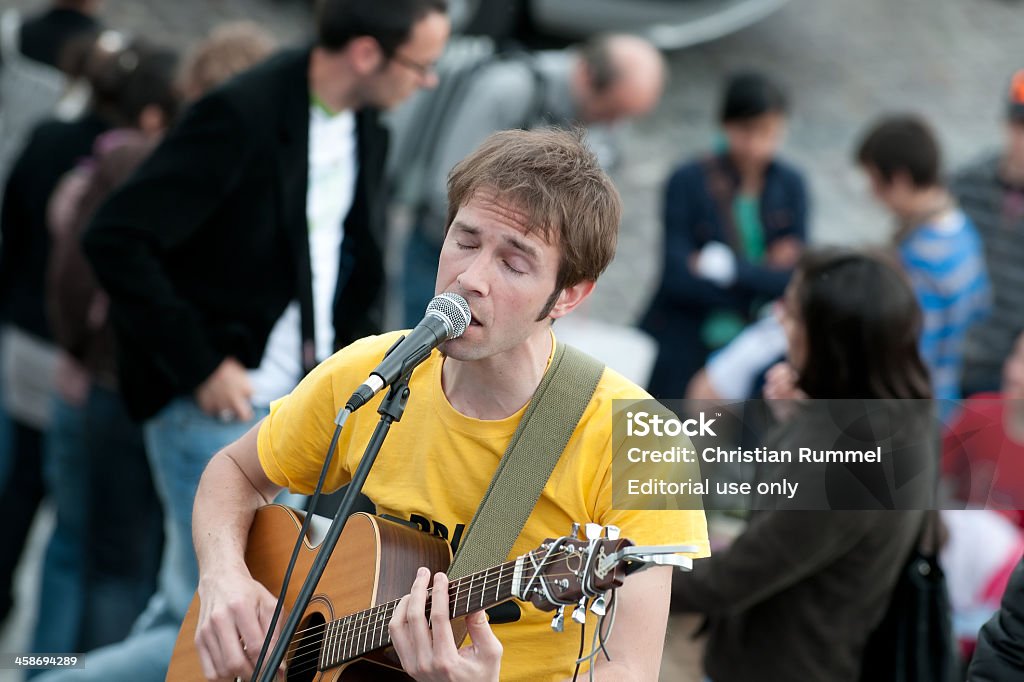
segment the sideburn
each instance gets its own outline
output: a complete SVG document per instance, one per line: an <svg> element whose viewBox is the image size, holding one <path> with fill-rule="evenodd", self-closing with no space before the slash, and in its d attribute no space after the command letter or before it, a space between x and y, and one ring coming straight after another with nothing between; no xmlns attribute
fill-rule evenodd
<svg viewBox="0 0 1024 682"><path fill-rule="evenodd" d="M550 296L541 312L535 321L543 321L550 313L557 301L563 289L556 288Z"/></svg>

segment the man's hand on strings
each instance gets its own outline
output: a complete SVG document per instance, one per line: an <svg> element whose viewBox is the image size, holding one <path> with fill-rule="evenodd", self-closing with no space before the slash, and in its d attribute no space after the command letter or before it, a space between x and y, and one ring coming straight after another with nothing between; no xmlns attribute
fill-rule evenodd
<svg viewBox="0 0 1024 682"><path fill-rule="evenodd" d="M423 682L498 681L503 646L492 631L483 611L466 616L466 622L472 643L459 649L456 644L449 617L448 580L444 573L438 573L434 576L429 623L426 614L426 604L430 574L428 569L420 568L409 595L405 596L396 608L389 625L390 636L406 673Z"/></svg>

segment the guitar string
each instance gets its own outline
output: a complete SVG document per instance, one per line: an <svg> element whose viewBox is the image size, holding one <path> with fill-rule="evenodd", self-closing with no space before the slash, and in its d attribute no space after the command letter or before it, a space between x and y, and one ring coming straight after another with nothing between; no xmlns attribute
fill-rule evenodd
<svg viewBox="0 0 1024 682"><path fill-rule="evenodd" d="M354 628L344 632L344 641L351 641L372 632L375 637L378 631L383 632L387 626L381 624L379 619L370 620L368 615L354 621L359 624ZM291 640L294 648L291 658L308 652L312 648L319 647L325 643L327 635L321 631ZM382 614L390 607L392 616L399 599L372 607ZM548 577L552 578L567 577L578 577L572 573L551 573ZM304 633L314 630L326 630L326 624L321 624L302 631ZM459 596L471 594L468 590L459 592ZM428 597L432 596L432 588L428 588ZM493 587L496 582L486 584L488 588ZM343 619L336 619L328 623L336 623ZM366 614L369 609L358 613ZM390 619L389 615L387 622L389 625Z"/></svg>
<svg viewBox="0 0 1024 682"><path fill-rule="evenodd" d="M314 630L326 630L328 624L333 624L350 617L362 614L353 621L354 628L344 634L346 638L360 637L371 631L380 629L379 614L390 608L392 613L399 600L392 601L377 605L368 609L299 631L296 635L305 635L293 638L293 643L299 643L310 638L316 638L314 645L326 637L326 633L319 632L307 635L303 634ZM514 571L514 562L508 562L497 575L492 575L499 567L490 568L481 581L467 581L463 584L459 584L455 593L450 596L451 603L457 604L463 598L472 599L474 593L480 593L482 597L507 579L503 578L505 566L513 565ZM577 577L574 573L547 573L548 578ZM433 587L427 589L427 595L432 597ZM566 552L552 554L552 557L557 558ZM376 609L376 613L370 612Z"/></svg>
<svg viewBox="0 0 1024 682"><path fill-rule="evenodd" d="M472 575L484 575L483 587L490 589L499 583L510 578L503 578L505 569L513 570L518 559L485 570ZM472 590L483 589L480 585L468 580L470 576L464 577L451 581L450 585L455 584L457 580L459 584L453 602L463 597ZM295 633L296 636L361 613L365 614L374 609L380 609L389 604L397 604L400 599L395 599L343 617ZM559 559L571 553L563 550L559 550L549 556L544 557L549 561ZM546 574L548 578L565 577L579 577L574 573L554 573ZM433 588L429 587L427 591L428 596L432 594ZM292 642L299 641L298 637L294 637ZM489 575L497 571L497 576ZM524 555L518 558L524 558L529 555ZM531 565L526 568L533 568ZM363 630L357 633L362 634Z"/></svg>
<svg viewBox="0 0 1024 682"><path fill-rule="evenodd" d="M355 621L357 627L344 633L345 640L357 639L371 632L376 636L377 630L384 631L379 618L373 618L369 611L375 608L380 615L390 608L392 613L400 600L394 600L357 613L365 614ZM292 645L296 645L292 654L292 658L309 652L311 648L321 646L326 639L327 635L324 631L292 639ZM482 585L472 585L472 589L459 589L456 593L453 602L478 590L484 592L496 586L502 579L495 576L495 580L486 580ZM356 614L350 614L341 619L337 619L304 630L297 634L305 633L318 629L322 631L327 629L327 625L334 623ZM579 577L573 573L549 573L547 578L572 577ZM433 588L427 588L428 596L432 596ZM304 644L299 643L310 639L315 640ZM499 567L493 567L491 573Z"/></svg>
<svg viewBox="0 0 1024 682"><path fill-rule="evenodd" d="M396 599L385 603L376 605L364 610L343 616L340 618L330 621L323 625L315 626L302 630L296 632L292 642L300 640L297 636L315 629L322 627L326 627L327 624L339 622L345 618L355 616L361 613L365 613L373 609L378 609L391 604L397 604L400 599ZM500 582L506 568L514 570L514 566L517 560L504 563L486 570L484 574L498 571L498 576L495 580ZM463 596L462 588L463 588L462 582L467 580L470 576L466 576L457 580L459 581L457 595L459 597ZM428 587L428 594L432 594L433 587ZM490 586L490 583L485 581L485 585ZM452 580L450 585L457 581Z"/></svg>
<svg viewBox="0 0 1024 682"><path fill-rule="evenodd" d="M320 670L320 657L318 656L310 660L311 665L306 665L302 667L286 667L286 674L293 675L301 675L316 670ZM359 655L355 655L340 661L332 661L331 667L323 669L323 672L334 669L359 657L369 652L364 652ZM596 616L600 622L605 617ZM291 659L294 660L294 654Z"/></svg>
<svg viewBox="0 0 1024 682"><path fill-rule="evenodd" d="M484 579L481 585L476 585L474 580L466 580L469 576L460 579L453 600L455 604L459 598L468 595L471 599L474 590L479 590L482 596L488 591L504 580L502 571L507 567L514 567L516 560L480 572ZM376 638L378 629L384 634L384 626L379 619L370 620L374 608L381 615L390 609L391 615L400 600L394 600L357 613L365 614L355 621L358 625L350 632L345 633L345 639L350 641L353 636L357 640L371 631ZM326 640L326 630L329 623L324 623L302 631L299 634L316 630L322 632L293 639L293 646L297 644L292 651L291 661L297 657L310 654L314 648L322 648ZM380 645L346 658L339 662L332 661L332 667L384 646L384 641ZM578 577L575 573L550 573L546 576L551 579L565 576ZM545 558L549 561L568 554L565 550L559 550ZM312 669L319 668L321 656L317 655ZM315 640L306 644L298 644L307 639ZM433 588L428 588L427 595L432 596ZM344 618L329 621L334 624ZM498 570L498 576L490 575ZM467 589L462 589L465 580ZM302 672L295 668L294 673ZM357 614L349 614L350 617Z"/></svg>
<svg viewBox="0 0 1024 682"><path fill-rule="evenodd" d="M346 618L363 614L356 618L354 628L344 633L346 640L365 635L369 632L375 632L382 627L377 616L389 608L393 611L400 600L396 599L353 614L305 629L296 633L303 637L294 637L292 641L294 645L309 639L315 639L308 646L318 646L322 640L326 638L326 633L320 632L304 635L314 630L326 630L328 625L340 622ZM454 596L450 596L451 603L456 603L460 599L470 596L477 591L485 593L505 580L498 575L483 581L481 585L474 584L464 586L460 585ZM545 574L548 578L573 577L579 577L574 573L553 573ZM427 596L432 596L433 587L427 589ZM499 567L494 567L488 571L492 572ZM372 610L376 610L377 614L370 614ZM304 646L300 644L296 651ZM558 557L557 553L551 557Z"/></svg>
<svg viewBox="0 0 1024 682"><path fill-rule="evenodd" d="M292 651L291 659L310 654L314 648L322 648L327 640L329 626L356 615L355 628L348 632L342 631L344 637L345 641L337 643L346 644L371 632L375 638L378 630L384 635L384 625L379 618L390 609L389 623L394 611L401 599L397 599L373 606L368 609L304 629L295 633L301 637L293 637L290 647ZM505 568L514 568L518 560L529 556L532 552L517 559L456 580L457 588L455 594L449 596L450 602L456 604L464 596L471 599L474 590L480 591L482 597L491 589L504 582L503 573ZM544 556L545 562L558 559L571 553L559 548L553 553ZM578 578L577 573L546 573L547 578L571 577ZM344 659L346 661L385 646L382 644ZM482 585L476 585L474 580L466 580L481 573L483 578ZM432 598L433 588L428 586L426 596ZM318 669L320 656L318 655L313 667ZM495 571L499 572L497 576L491 576ZM467 583L463 590L463 582Z"/></svg>
<svg viewBox="0 0 1024 682"><path fill-rule="evenodd" d="M492 568L485 571L485 579L481 585L471 584L467 580L469 576L459 579L458 589L450 602L457 603L458 599L462 598L474 591L480 590L485 591L497 586L501 581L510 580L511 575L507 578L503 578L505 567L514 570L515 560ZM292 640L293 644L309 637L320 637L320 633L316 633L302 637L297 636L319 629L326 629L327 625L340 622L346 618L363 614L362 618L368 618L369 612L375 609L380 610L392 605L396 606L401 599L395 599L352 614L348 614L339 618L296 632L296 636ZM373 628L360 625L358 630L354 630L346 634L347 636L354 635L361 635ZM578 577L573 573L546 574L551 578L564 577ZM569 553L562 551L551 555L550 559L556 559ZM486 574L498 571L499 567L501 569L496 576L486 577ZM427 595L432 597L433 587L427 588ZM369 626L369 622L365 624Z"/></svg>
<svg viewBox="0 0 1024 682"><path fill-rule="evenodd" d="M292 668L286 667L286 673L293 675L301 675L316 670L320 670L320 658L318 655L311 664L300 668ZM332 661L332 666L323 670L331 670L352 660L360 657L360 655L355 655L340 661ZM584 658L583 660L589 660L595 657L596 653L592 652L590 656ZM598 618L599 623L603 623L606 617L594 615ZM599 625L595 635L600 632L601 625ZM614 610L612 613L612 623L614 623ZM297 655L292 655L292 661ZM603 641L601 648L603 651ZM609 626L609 635L611 629ZM305 653L312 653L308 651Z"/></svg>

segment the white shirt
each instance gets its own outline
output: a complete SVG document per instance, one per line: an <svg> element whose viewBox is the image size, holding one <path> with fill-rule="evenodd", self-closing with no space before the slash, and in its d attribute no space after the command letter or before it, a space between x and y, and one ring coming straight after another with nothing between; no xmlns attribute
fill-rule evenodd
<svg viewBox="0 0 1024 682"><path fill-rule="evenodd" d="M306 206L312 280L314 320L314 333L317 361L325 360L333 352L334 334L333 306L338 276L340 249L344 234L344 221L352 205L358 171L357 145L354 114L349 109L333 116L316 103L310 106L309 143L309 168ZM301 323L299 303L295 299L287 307L272 329L259 367L248 373L254 390L253 405L264 406L290 392L302 378Z"/></svg>

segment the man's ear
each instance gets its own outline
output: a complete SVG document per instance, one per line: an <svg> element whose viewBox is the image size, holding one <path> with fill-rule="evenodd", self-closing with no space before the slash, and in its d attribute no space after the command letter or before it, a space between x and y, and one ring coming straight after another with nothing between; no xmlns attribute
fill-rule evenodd
<svg viewBox="0 0 1024 682"><path fill-rule="evenodd" d="M585 280L566 288L561 291L554 305L549 313L548 317L552 319L556 319L566 315L588 298L595 286L595 282L591 280Z"/></svg>
<svg viewBox="0 0 1024 682"><path fill-rule="evenodd" d="M893 172L891 180L888 184L889 187L908 192L916 190L917 188L909 171L904 169L897 169Z"/></svg>
<svg viewBox="0 0 1024 682"><path fill-rule="evenodd" d="M345 52L354 71L359 75L368 75L380 69L386 60L382 49L376 39L369 36L361 36L351 40L345 48Z"/></svg>

